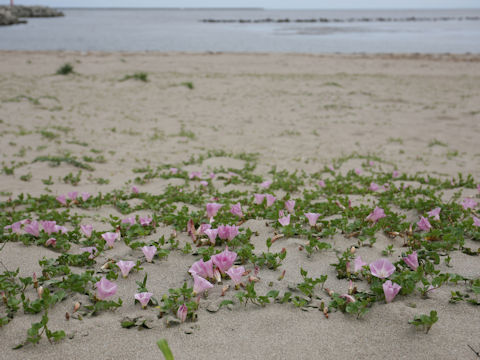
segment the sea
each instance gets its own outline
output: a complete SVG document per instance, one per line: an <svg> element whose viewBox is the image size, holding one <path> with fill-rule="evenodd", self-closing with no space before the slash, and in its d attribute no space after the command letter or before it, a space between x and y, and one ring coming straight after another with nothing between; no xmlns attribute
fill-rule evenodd
<svg viewBox="0 0 480 360"><path fill-rule="evenodd" d="M0 50L63 50L86 51L121 51L130 52L147 51L176 52L235 52L330 53L480 53L480 9L460 10L277 10L255 9L61 9L66 16L58 18L29 18L27 24L0 27Z"/></svg>

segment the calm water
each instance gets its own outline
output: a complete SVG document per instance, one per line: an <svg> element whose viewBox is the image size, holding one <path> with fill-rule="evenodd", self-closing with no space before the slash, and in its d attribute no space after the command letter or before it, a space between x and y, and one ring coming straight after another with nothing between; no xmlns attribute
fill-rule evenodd
<svg viewBox="0 0 480 360"><path fill-rule="evenodd" d="M28 24L0 28L0 49L21 50L69 50L92 51L178 51L201 52L209 51L242 52L261 52L344 53L363 52L374 53L381 52L410 53L414 52L427 53L480 53L480 21L457 20L445 21L411 22L293 23L276 23L242 24L237 23L217 24L202 23L201 19L239 19L288 18L292 19L325 18L345 19L366 17L370 18L385 17L403 18L411 16L420 17L451 17L480 16L480 10L366 11L350 11L235 10L65 10L65 18L28 19Z"/></svg>

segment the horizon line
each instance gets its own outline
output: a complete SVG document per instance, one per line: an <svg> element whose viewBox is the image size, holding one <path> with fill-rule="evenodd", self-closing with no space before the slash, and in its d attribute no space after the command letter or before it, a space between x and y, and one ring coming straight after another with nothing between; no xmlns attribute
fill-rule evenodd
<svg viewBox="0 0 480 360"><path fill-rule="evenodd" d="M433 7L413 8L409 7L405 8L386 8L382 7L362 8L284 8L274 8L252 7L157 7L147 6L143 7L135 6L114 6L110 7L102 6L48 6L50 7L60 9L79 9L86 10L90 9L95 10L121 10L125 9L132 10L187 10L215 10L219 11L228 10L239 10L260 11L283 10L331 10L335 11L346 10L403 10L403 11L408 10L480 10L480 6L478 7ZM30 6L28 5L17 5L20 6ZM8 6L7 4L2 6Z"/></svg>

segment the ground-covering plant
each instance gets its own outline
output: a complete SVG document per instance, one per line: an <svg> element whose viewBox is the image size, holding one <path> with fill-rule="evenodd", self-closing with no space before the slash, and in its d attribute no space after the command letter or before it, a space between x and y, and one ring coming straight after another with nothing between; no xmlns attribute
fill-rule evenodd
<svg viewBox="0 0 480 360"><path fill-rule="evenodd" d="M74 66L69 63L65 63L65 64L59 67L56 72L57 75L66 75L70 74L74 72Z"/></svg>
<svg viewBox="0 0 480 360"><path fill-rule="evenodd" d="M256 173L257 158L255 154L230 154L224 151L212 151L178 164L151 165L134 169L133 180L127 186L104 193L94 194L72 190L66 194L33 196L24 194L0 203L0 249L10 242L21 242L27 246L40 246L53 250L56 256L40 260L41 274L26 278L18 277L19 269L4 269L0 276L0 291L3 301L0 307L0 326L5 326L22 311L31 314L43 314L40 322L33 323L23 344L38 343L44 333L49 341L60 340L65 334L61 330L51 331L48 327L48 311L59 302L75 293L85 300L75 308L75 315L88 318L121 307L124 301L134 301L143 309L157 308L157 319L164 319L167 325L197 321L206 298L218 302L216 306L209 306L208 311L217 312L221 307L244 306L266 306L272 303L294 306L304 310L319 309L328 319L335 310L361 318L376 306L387 306L398 297L417 295L425 299L442 286L452 286L450 303L466 301L473 306L479 304L480 279L440 270L442 261L449 267L452 252L461 252L466 256L479 256L480 251L465 246L467 241L474 244L480 240L479 196L480 188L471 176L459 175L452 179L422 174L409 175L398 170L385 172L383 166L390 165L375 157L353 156L342 158L314 173L281 171L273 167L266 177ZM143 267L147 262L159 267L174 252L194 255L187 280L161 294L147 284L147 272ZM299 263L300 283L286 284L283 266L291 253L281 242L295 238L301 258L321 257L323 252L335 252L337 259L331 266L330 276L306 270ZM97 209L115 207L123 216L111 215L103 220L109 231L101 231L72 209ZM127 300L112 300L117 292L117 283L132 272L143 273L143 282L137 282L138 290ZM204 160L214 157L229 157L244 161L241 168L213 168L205 172L183 170L190 165L201 167ZM373 246L381 235L392 241L368 264L358 254L360 248ZM121 242L141 255L136 261L110 258L111 250ZM156 195L142 190L141 186L158 178L179 180ZM69 154L63 157L41 157L34 161L48 161L58 165L63 162L88 170L88 166ZM411 323L428 331L439 318L433 309L430 314L415 317ZM363 161L361 168L339 171L352 157ZM347 291L336 290L328 281L333 275L346 283ZM81 172L68 174L62 181L74 186L79 184ZM250 227L253 221L266 224L268 237ZM139 326L138 318L120 322L124 328ZM221 298L212 299L207 292L215 287L221 290ZM253 238L263 237L264 249L257 249ZM241 190L222 191L227 185L242 185ZM446 190L457 192L447 201L441 200ZM158 235L159 227L169 227L171 235ZM407 220L406 212L415 213L415 221ZM27 296L33 292L39 295L34 301ZM462 196L461 189L476 195ZM80 253L71 251L72 247L79 248Z"/></svg>

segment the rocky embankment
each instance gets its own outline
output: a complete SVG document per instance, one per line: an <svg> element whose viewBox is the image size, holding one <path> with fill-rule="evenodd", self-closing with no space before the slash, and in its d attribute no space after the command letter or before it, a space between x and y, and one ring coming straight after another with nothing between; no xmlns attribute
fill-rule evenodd
<svg viewBox="0 0 480 360"><path fill-rule="evenodd" d="M26 20L23 20L23 18L41 17L54 17L65 16L62 12L48 7L38 6L0 6L0 26L5 25L10 25L22 23L26 23Z"/></svg>

